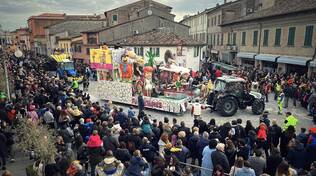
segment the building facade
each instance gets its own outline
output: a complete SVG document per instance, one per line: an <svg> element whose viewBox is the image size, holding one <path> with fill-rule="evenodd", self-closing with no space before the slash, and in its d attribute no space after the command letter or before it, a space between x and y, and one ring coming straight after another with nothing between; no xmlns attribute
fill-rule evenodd
<svg viewBox="0 0 316 176"><path fill-rule="evenodd" d="M48 54L50 54L56 49L60 47L59 42L60 39L71 41L71 38L76 37L80 35L82 31L95 29L104 27L105 21L102 19L92 16L79 16L76 18L68 19L47 27L45 27L45 36L47 47ZM70 51L71 46L71 42L68 48L69 48Z"/></svg>
<svg viewBox="0 0 316 176"><path fill-rule="evenodd" d="M40 54L47 54L47 50L45 36L45 31L44 27L54 24L65 19L66 14L58 14L44 13L37 16L33 16L29 17L28 21L28 26L30 33L30 41L31 49L37 53Z"/></svg>
<svg viewBox="0 0 316 176"><path fill-rule="evenodd" d="M206 9L206 10L202 12L195 15L184 18L180 23L181 23L190 27L189 30L189 34L194 40L198 40L204 43L208 43L208 37L207 32L208 34L208 21L207 12L211 10L212 9ZM207 46L203 46L205 47L202 47L202 56L203 58L207 56L209 56L209 49Z"/></svg>
<svg viewBox="0 0 316 176"><path fill-rule="evenodd" d="M30 33L28 28L20 28L15 30L15 34L16 36L14 42L15 43L22 49L26 50L30 50L31 49L30 38Z"/></svg>
<svg viewBox="0 0 316 176"><path fill-rule="evenodd" d="M306 0L291 0L293 1L286 0L282 1L273 1L274 5L267 9L247 16L238 20L231 22L222 25L224 34L224 41L227 45L236 47L238 52L235 56L231 56L235 61L230 63L237 65L245 69L252 69L255 67L268 71L276 71L280 73L293 73L306 74L304 73L315 71L316 62L314 61L315 57L316 37L315 33L316 23L316 2L310 3L312 1ZM228 52L227 48L224 52Z"/></svg>
<svg viewBox="0 0 316 176"><path fill-rule="evenodd" d="M109 27L128 22L129 21L144 17L145 16L154 14L157 15L163 15L165 19L166 18L170 20L174 20L175 15L171 14L172 7L170 7L152 0L141 0L134 3L128 4L114 9L104 12L104 13L106 20L106 26Z"/></svg>

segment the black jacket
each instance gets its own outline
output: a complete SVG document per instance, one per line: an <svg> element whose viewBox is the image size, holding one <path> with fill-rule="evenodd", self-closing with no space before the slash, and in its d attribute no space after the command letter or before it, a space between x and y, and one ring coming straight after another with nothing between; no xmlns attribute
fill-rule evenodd
<svg viewBox="0 0 316 176"><path fill-rule="evenodd" d="M213 165L215 168L217 164L218 165L222 166L222 167L224 171L224 173L229 173L230 171L230 167L229 162L226 156L223 152L217 150L213 152L212 152L211 156L213 164Z"/></svg>
<svg viewBox="0 0 316 176"><path fill-rule="evenodd" d="M283 160L281 156L277 156L269 155L271 156L267 157L266 164L266 170L265 172L270 175L273 176L275 175L276 171L276 170L278 166L282 161Z"/></svg>
<svg viewBox="0 0 316 176"><path fill-rule="evenodd" d="M95 165L99 164L102 160L103 158L102 154L103 156L104 151L102 147L94 147L92 148L88 148L89 152L89 162L91 165Z"/></svg>
<svg viewBox="0 0 316 176"><path fill-rule="evenodd" d="M304 167L305 162L306 158L306 153L303 144L301 144L289 149L287 156L287 159L290 165L296 169L300 169Z"/></svg>
<svg viewBox="0 0 316 176"><path fill-rule="evenodd" d="M123 163L128 162L131 158L131 156L128 150L127 149L123 149L119 148L115 151L114 156Z"/></svg>
<svg viewBox="0 0 316 176"><path fill-rule="evenodd" d="M145 157L148 162L153 162L154 160L156 149L155 147L150 144L144 144L140 146L140 150L143 157Z"/></svg>

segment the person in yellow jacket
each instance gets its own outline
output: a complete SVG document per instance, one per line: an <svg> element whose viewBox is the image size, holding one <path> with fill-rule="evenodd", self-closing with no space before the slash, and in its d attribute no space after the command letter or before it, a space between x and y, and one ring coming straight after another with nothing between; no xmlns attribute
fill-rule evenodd
<svg viewBox="0 0 316 176"><path fill-rule="evenodd" d="M285 96L282 90L281 89L279 96L277 98L278 111L278 115L282 115L283 111L283 106L284 96Z"/></svg>
<svg viewBox="0 0 316 176"><path fill-rule="evenodd" d="M283 130L286 130L289 126L293 126L295 128L298 123L298 119L293 115L292 114L291 112L287 112L286 115L286 120L284 122Z"/></svg>
<svg viewBox="0 0 316 176"><path fill-rule="evenodd" d="M274 88L275 95L274 98L276 101L281 92L282 88L280 83L278 82L277 82Z"/></svg>
<svg viewBox="0 0 316 176"><path fill-rule="evenodd" d="M75 93L77 93L79 89L79 85L77 80L75 78L72 83L71 89L72 88L73 89Z"/></svg>

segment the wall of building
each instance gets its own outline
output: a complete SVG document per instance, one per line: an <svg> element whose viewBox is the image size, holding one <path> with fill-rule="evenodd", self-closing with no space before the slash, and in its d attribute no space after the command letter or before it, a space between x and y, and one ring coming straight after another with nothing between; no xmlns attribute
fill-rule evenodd
<svg viewBox="0 0 316 176"><path fill-rule="evenodd" d="M284 18L267 20L260 23L256 22L247 23L225 27L224 31L225 33L225 40L227 44L228 32L236 32L237 38L236 42L240 52L248 52L269 54L280 55L288 55L297 56L312 57L314 53L316 44L316 14L304 14L306 15L295 16L291 16ZM313 42L311 47L304 46L306 26L308 26L313 24L314 28L312 43ZM288 37L289 27L296 27L295 36L295 41L294 46L288 46ZM275 46L275 41L276 29L281 29L281 46ZM264 36L264 30L269 30L268 46L263 46ZM258 42L257 46L253 46L253 35L254 31L258 31ZM241 40L242 32L246 32L246 45L244 46L241 45ZM260 30L261 32L261 38L260 35ZM260 40L260 45L258 44Z"/></svg>
<svg viewBox="0 0 316 176"><path fill-rule="evenodd" d="M173 57L178 65L188 68L192 68L193 70L198 71L200 67L201 53L201 47L185 46L181 47L173 46L144 46L143 49L143 56L145 60L145 63L147 63L149 58L145 54L150 51L150 47L152 50L156 51L156 48L159 48L159 56L155 58L156 63L161 63L161 62L165 63L165 53L169 50L173 56ZM137 48L142 48L138 46L129 46L130 48L134 48L134 50ZM180 52L181 50L182 48L182 52ZM197 54L194 53L199 53Z"/></svg>
<svg viewBox="0 0 316 176"><path fill-rule="evenodd" d="M107 23L109 26L113 26L119 24L127 22L127 21L136 19L140 17L139 12L140 10L144 8L149 7L149 1L143 0L145 1L141 1L127 5L119 7L119 8L109 11L105 12L107 17ZM166 6L162 5L162 4L151 1L151 5L162 12L169 13L171 12L171 9ZM117 15L117 22L113 21L113 15Z"/></svg>
<svg viewBox="0 0 316 176"><path fill-rule="evenodd" d="M138 35L139 34L140 34L151 31L154 29L161 28L167 28L171 31L169 32L174 32L178 34L183 36L188 35L188 27L159 17L157 16L148 16L148 17L123 24L112 27L99 32L99 41L100 43L107 42L124 38L135 35L137 30Z"/></svg>
<svg viewBox="0 0 316 176"><path fill-rule="evenodd" d="M187 18L189 19L185 19L182 23L188 26L190 26L189 33L189 34L193 39L205 42L206 44L207 40L207 30L208 18L206 12L201 12L203 13Z"/></svg>

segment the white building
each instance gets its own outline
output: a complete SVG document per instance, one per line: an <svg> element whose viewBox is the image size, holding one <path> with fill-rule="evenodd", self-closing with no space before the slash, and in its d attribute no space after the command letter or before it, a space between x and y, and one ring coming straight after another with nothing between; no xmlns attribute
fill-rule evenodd
<svg viewBox="0 0 316 176"><path fill-rule="evenodd" d="M201 51L202 47L206 44L188 37L179 36L173 33L168 33L156 30L153 31L119 40L107 43L111 46L118 44L125 47L129 47L133 49L137 55L144 57L146 64L149 59L147 53L151 51L155 55L155 59L156 63L166 62L165 61L171 58L175 61L177 65L193 69L191 70L198 71L200 68L200 62L202 58Z"/></svg>

